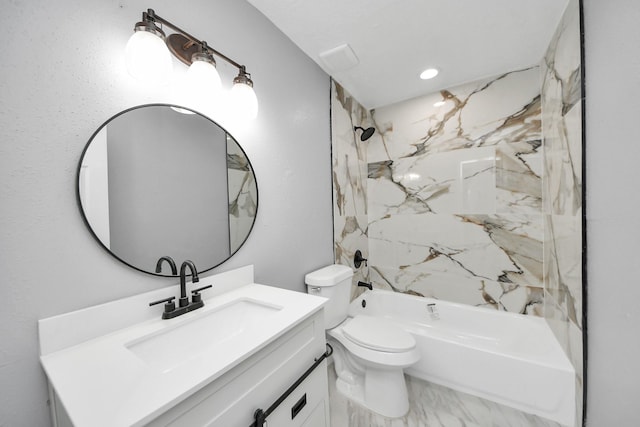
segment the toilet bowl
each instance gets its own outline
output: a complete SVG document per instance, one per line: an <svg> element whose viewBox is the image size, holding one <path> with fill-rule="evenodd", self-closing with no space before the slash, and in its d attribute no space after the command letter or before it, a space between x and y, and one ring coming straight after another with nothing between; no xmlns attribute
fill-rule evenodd
<svg viewBox="0 0 640 427"><path fill-rule="evenodd" d="M420 357L415 341L411 335L379 318L359 315L353 318L348 318L338 326L328 331L329 343L333 345L335 366L338 379L336 385L339 392L363 406L381 415L394 418L404 416L410 408L403 369L416 363Z"/></svg>
<svg viewBox="0 0 640 427"><path fill-rule="evenodd" d="M403 369L417 362L421 358L414 339L408 332L394 326L383 318L364 315L347 317L351 283L353 272L348 266L332 265L306 275L305 279L309 293L330 298L325 307L325 325L328 341L334 349L334 359L337 378L336 386L338 391L349 399L381 415L392 418L404 416L410 407Z"/></svg>

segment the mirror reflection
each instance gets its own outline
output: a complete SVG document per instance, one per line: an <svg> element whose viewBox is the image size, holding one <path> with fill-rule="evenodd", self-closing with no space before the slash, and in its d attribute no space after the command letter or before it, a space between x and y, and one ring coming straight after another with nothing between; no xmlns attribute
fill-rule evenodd
<svg viewBox="0 0 640 427"><path fill-rule="evenodd" d="M95 132L85 148L78 170L78 200L87 225L98 240L113 256L132 267L155 275L157 260L168 255L178 263L191 259L200 271L209 270L225 261L240 248L250 233L256 216L258 197L256 180L249 159L236 140L221 127L206 117L183 108L156 104L136 107L122 112L110 119ZM173 276L167 264L160 275Z"/></svg>

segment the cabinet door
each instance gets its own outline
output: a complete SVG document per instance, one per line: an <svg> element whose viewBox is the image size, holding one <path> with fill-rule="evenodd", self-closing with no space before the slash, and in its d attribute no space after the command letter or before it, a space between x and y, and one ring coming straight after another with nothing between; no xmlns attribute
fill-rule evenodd
<svg viewBox="0 0 640 427"><path fill-rule="evenodd" d="M57 394L52 388L49 384L49 391L51 410L53 423L54 427L73 427L73 424L70 419L64 407L61 403Z"/></svg>
<svg viewBox="0 0 640 427"><path fill-rule="evenodd" d="M316 406L316 407L311 414L305 421L302 427L329 427L328 418L328 406L330 400L326 399Z"/></svg>
<svg viewBox="0 0 640 427"><path fill-rule="evenodd" d="M325 359L267 418L267 425L279 427L327 427L327 417L326 417L328 401L328 389L327 362Z"/></svg>

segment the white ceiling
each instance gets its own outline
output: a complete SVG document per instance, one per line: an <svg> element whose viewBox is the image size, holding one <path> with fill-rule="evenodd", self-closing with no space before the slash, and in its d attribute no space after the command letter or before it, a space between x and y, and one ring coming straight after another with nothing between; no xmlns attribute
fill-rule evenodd
<svg viewBox="0 0 640 427"><path fill-rule="evenodd" d="M568 0L248 0L321 67L367 108L376 108L478 79L531 66L540 62L565 8ZM359 60L358 64L346 70L338 70L327 65L318 55L347 43ZM440 69L440 74L432 80L421 80L418 75L429 66Z"/></svg>

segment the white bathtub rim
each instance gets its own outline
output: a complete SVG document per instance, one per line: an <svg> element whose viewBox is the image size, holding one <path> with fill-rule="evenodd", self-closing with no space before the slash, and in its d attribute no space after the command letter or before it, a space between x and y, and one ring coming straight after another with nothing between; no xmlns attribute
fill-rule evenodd
<svg viewBox="0 0 640 427"><path fill-rule="evenodd" d="M507 316L522 322L530 323L542 328L546 336L544 338L551 340L555 344L552 355L548 354L548 349L542 354L542 358L535 358L529 353L521 351L514 351L510 349L511 353L506 353L488 346L480 347L489 353L518 360L526 361L543 366L572 372L576 372L569 358L561 347L555 335L544 318L508 312L496 311L486 308L473 306L427 297L423 297L392 291L376 289L366 291L351 302L359 311L360 301L370 296L374 298L386 295L404 299L424 299L427 304L434 303L487 315ZM413 335L420 335L429 336L428 331L432 328L437 330L437 324L431 324L416 321L408 317L396 317L387 313L380 316L406 330ZM443 333L432 337L471 349L478 348L471 343L446 337ZM349 316L353 317L355 311L350 305Z"/></svg>
<svg viewBox="0 0 640 427"><path fill-rule="evenodd" d="M575 370L565 353L561 351L552 356L557 360L542 360L530 357L524 353L505 353L498 350L483 347L479 348L469 343L466 343L458 339L452 339L438 335L423 334L421 330L416 332L417 329L422 329L423 324L418 322L411 322L405 319L401 320L397 320L390 316L385 318L397 326L404 329L415 337L418 335L441 340L451 344L455 344L470 349L477 350L481 350L488 353L515 360L524 361L544 367L551 368L558 370L575 373Z"/></svg>

